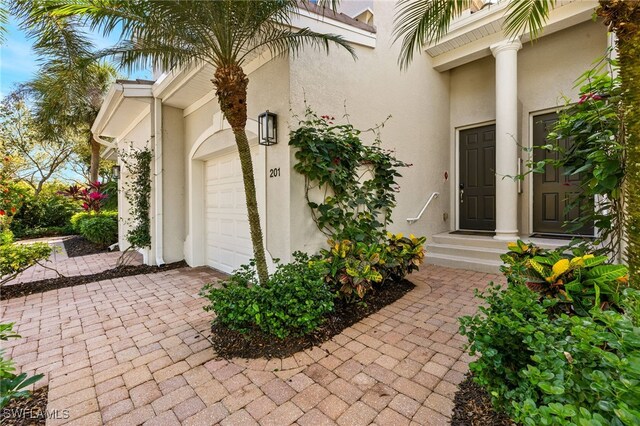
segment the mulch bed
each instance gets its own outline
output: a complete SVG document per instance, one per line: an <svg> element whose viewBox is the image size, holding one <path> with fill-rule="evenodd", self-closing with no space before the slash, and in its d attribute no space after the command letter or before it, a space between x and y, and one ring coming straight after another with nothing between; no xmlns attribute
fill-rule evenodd
<svg viewBox="0 0 640 426"><path fill-rule="evenodd" d="M221 358L229 359L234 357L247 358L285 358L304 350L323 343L362 319L401 298L416 286L407 280L403 280L386 286L367 296L367 304L347 304L339 300L335 301L335 309L319 329L308 335L302 336L290 336L282 340L254 329L245 335L214 322L210 339L217 354Z"/></svg>
<svg viewBox="0 0 640 426"><path fill-rule="evenodd" d="M185 261L180 261L161 266L139 265L126 265L113 268L96 274L54 278L23 283L5 285L0 293L0 300L5 300L58 289L91 283L93 282L142 274L149 274L167 271L180 268L189 267Z"/></svg>
<svg viewBox="0 0 640 426"><path fill-rule="evenodd" d="M71 236L73 237L63 240L64 247L69 258L75 257L103 253L108 252L108 249L100 245L91 242L80 236Z"/></svg>
<svg viewBox="0 0 640 426"><path fill-rule="evenodd" d="M473 382L471 374L467 374L466 379L459 385L459 389L454 398L454 404L453 415L451 421L451 426L512 426L516 424L503 413L496 412L492 405L490 396L484 389Z"/></svg>
<svg viewBox="0 0 640 426"><path fill-rule="evenodd" d="M44 426L46 423L47 413L46 413L48 398L48 386L44 386L34 391L30 398L19 398L11 400L7 406L2 409L0 417L0 424L8 426ZM60 412L56 414L61 418L65 413ZM49 414L53 416L54 412Z"/></svg>

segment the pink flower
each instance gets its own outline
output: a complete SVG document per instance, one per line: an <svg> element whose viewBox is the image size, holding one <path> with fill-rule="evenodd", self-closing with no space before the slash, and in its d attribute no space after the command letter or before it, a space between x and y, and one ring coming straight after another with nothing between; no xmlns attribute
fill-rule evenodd
<svg viewBox="0 0 640 426"><path fill-rule="evenodd" d="M89 194L89 198L92 200L101 200L106 198L106 194L104 194L97 192L93 192Z"/></svg>

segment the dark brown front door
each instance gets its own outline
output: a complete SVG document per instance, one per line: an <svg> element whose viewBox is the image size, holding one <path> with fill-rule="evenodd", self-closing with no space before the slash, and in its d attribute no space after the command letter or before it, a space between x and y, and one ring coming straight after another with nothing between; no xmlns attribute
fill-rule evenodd
<svg viewBox="0 0 640 426"><path fill-rule="evenodd" d="M459 225L461 230L495 231L495 125L491 125L460 131L460 170L459 191L460 221Z"/></svg>
<svg viewBox="0 0 640 426"><path fill-rule="evenodd" d="M555 168L551 165L546 165L543 173L533 173L533 224L535 233L550 234L568 234L567 230L563 226L564 222L573 220L593 206L589 203L568 208L581 192L579 177L575 175L567 176L562 168ZM550 113L533 117L533 146L543 146L551 143L546 139L557 119L557 113ZM558 152L544 149L534 149L534 161L536 162L548 159L558 160ZM576 234L593 236L594 229L592 225L583 227ZM560 141L566 151L569 145L567 140Z"/></svg>

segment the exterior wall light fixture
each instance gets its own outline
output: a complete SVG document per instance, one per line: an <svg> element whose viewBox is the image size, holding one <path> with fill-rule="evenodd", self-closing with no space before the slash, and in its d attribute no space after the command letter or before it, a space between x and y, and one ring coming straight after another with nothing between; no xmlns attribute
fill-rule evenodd
<svg viewBox="0 0 640 426"><path fill-rule="evenodd" d="M268 146L273 145L277 143L277 115L268 110L258 116L258 140L260 145Z"/></svg>

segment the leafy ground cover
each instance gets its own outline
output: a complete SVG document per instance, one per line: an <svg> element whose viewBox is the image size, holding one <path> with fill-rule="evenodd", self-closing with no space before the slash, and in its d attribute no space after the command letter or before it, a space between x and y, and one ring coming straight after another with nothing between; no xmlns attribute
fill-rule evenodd
<svg viewBox="0 0 640 426"><path fill-rule="evenodd" d="M221 358L229 359L234 357L249 358L285 358L303 350L319 345L340 333L346 328L401 298L416 286L407 280L401 281L383 285L370 294L366 303L354 304L339 299L335 301L334 310L323 317L324 320L320 326L310 333L305 335L291 335L284 339L279 339L256 328L251 329L244 333L230 329L221 323L213 323L211 340L214 349Z"/></svg>
<svg viewBox="0 0 640 426"><path fill-rule="evenodd" d="M578 251L570 253L564 249L549 251L519 241L509 245L510 251L502 257L506 264L502 269L508 280L508 287L490 285L486 291L475 294L485 302L476 315L460 318L460 333L469 338L468 353L479 358L469 365L475 382L490 395L493 407L515 421L527 425L637 425L640 418L640 292L628 286L627 269L622 265L606 264L606 257Z"/></svg>

